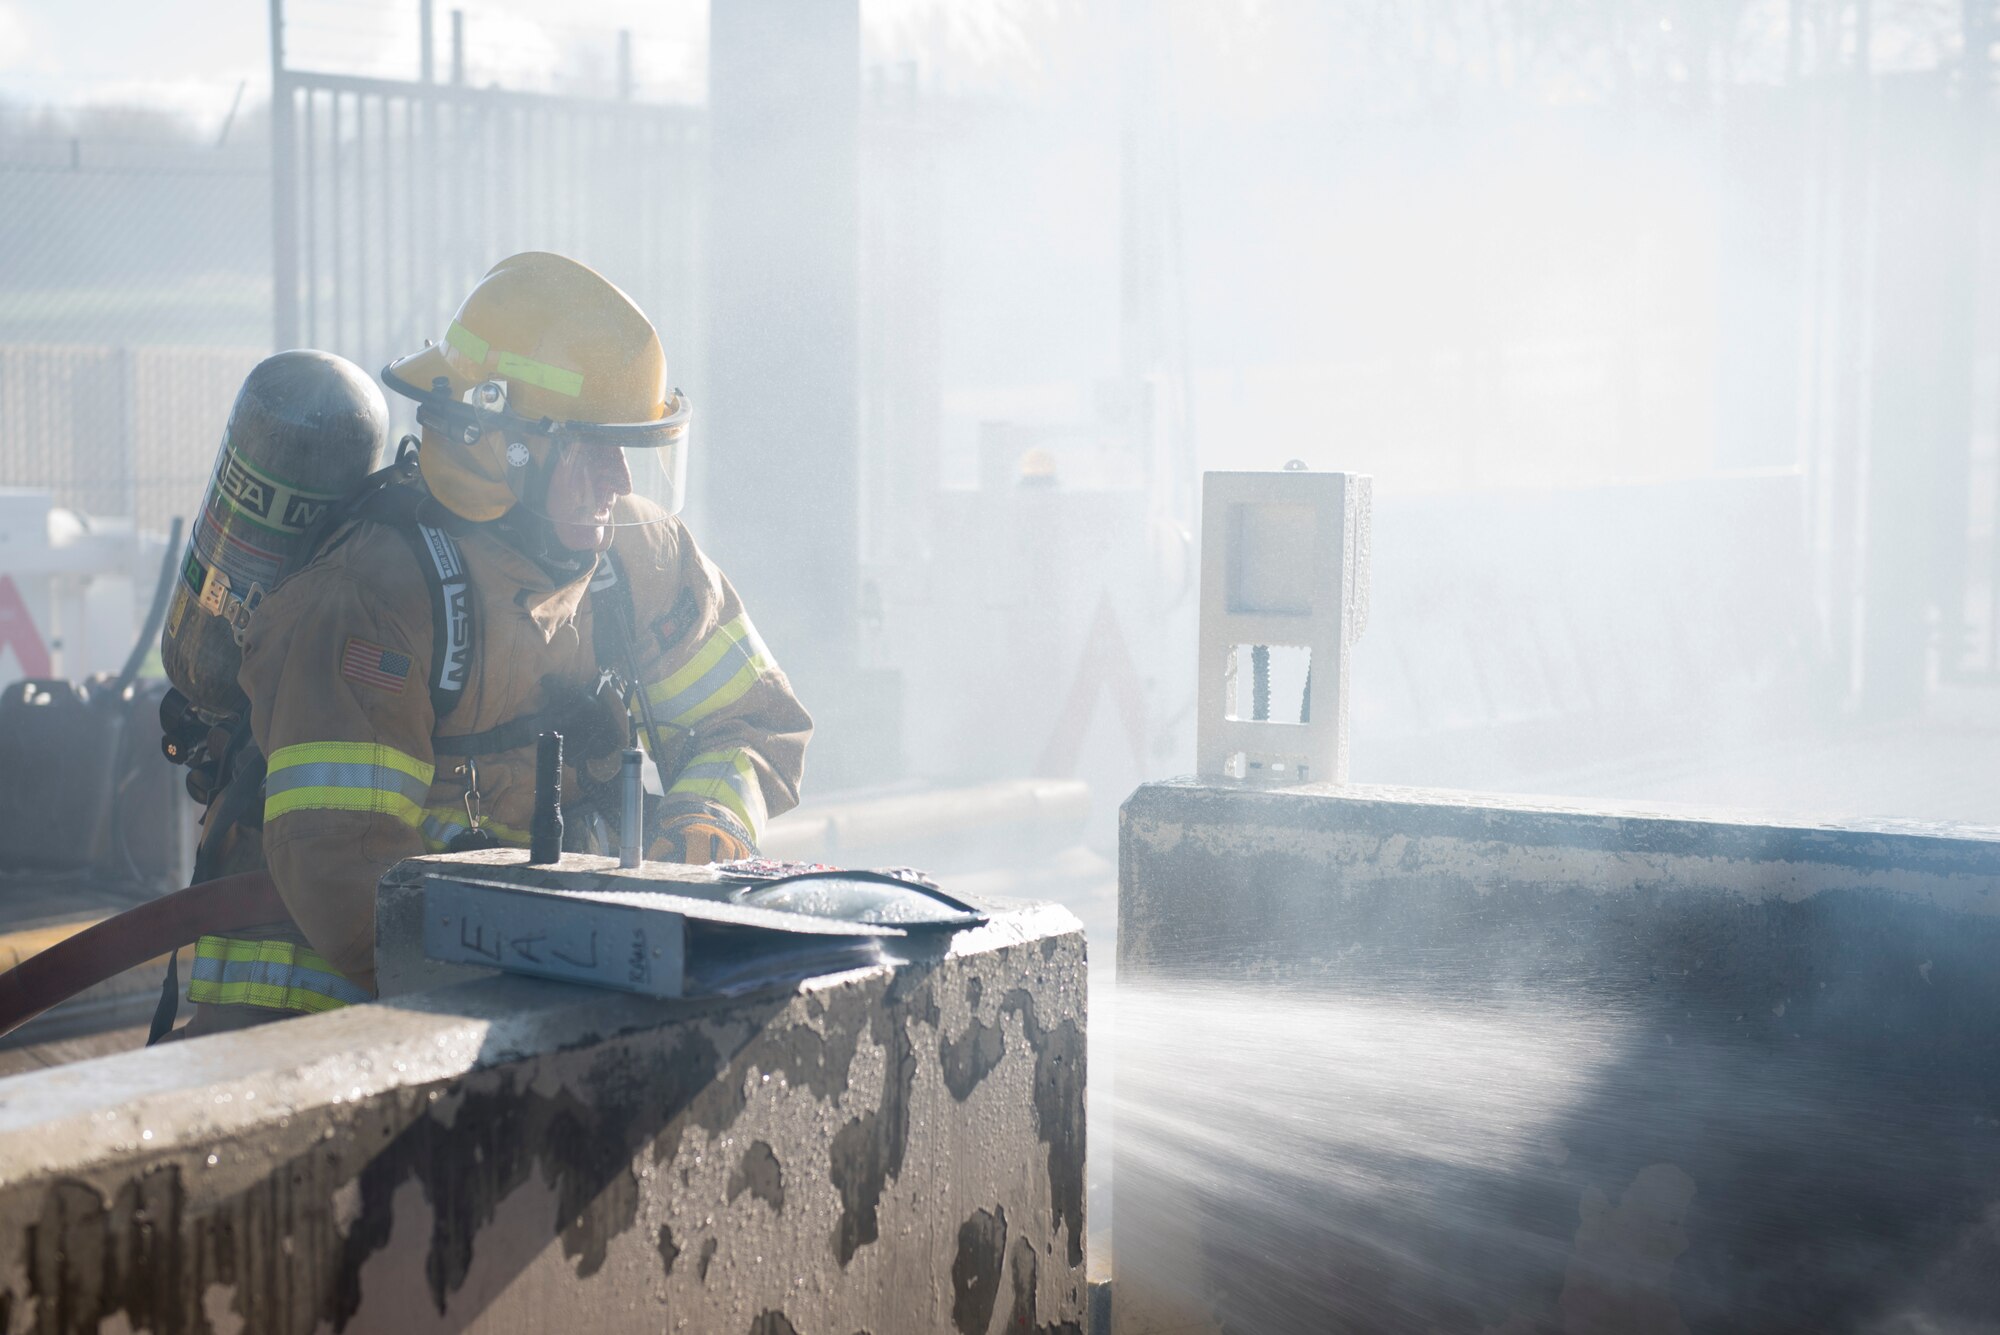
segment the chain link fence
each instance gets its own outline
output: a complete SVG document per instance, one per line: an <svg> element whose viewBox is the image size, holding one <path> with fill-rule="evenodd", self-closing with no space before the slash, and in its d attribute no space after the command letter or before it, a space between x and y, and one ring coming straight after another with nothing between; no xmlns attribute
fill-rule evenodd
<svg viewBox="0 0 2000 1335"><path fill-rule="evenodd" d="M235 391L250 367L270 349L269 166L261 113L245 118L221 141L198 136L166 114L124 111L55 115L0 112L0 452L0 486L50 491L58 504L90 515L131 517L142 531L160 532L196 504Z"/></svg>

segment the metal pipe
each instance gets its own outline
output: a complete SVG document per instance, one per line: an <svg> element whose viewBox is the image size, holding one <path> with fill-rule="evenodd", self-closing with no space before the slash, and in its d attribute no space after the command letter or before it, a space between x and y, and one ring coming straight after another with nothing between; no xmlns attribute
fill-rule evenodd
<svg viewBox="0 0 2000 1335"><path fill-rule="evenodd" d="M642 764L643 752L637 748L626 748L621 755L622 820L621 825L619 863L621 868L639 868L644 862Z"/></svg>
<svg viewBox="0 0 2000 1335"><path fill-rule="evenodd" d="M419 21L419 63L420 81L427 85L435 83L433 0L420 0Z"/></svg>
<svg viewBox="0 0 2000 1335"><path fill-rule="evenodd" d="M280 350L300 346L298 245L297 154L293 115L293 88L286 71L283 0L269 0L269 51L272 86L270 109L270 145L272 176L272 240L274 341Z"/></svg>
<svg viewBox="0 0 2000 1335"><path fill-rule="evenodd" d="M292 329L290 338L281 327L278 342L279 349L319 345L318 305L319 277L316 239L319 222L317 199L317 130L315 120L316 91L308 84L301 100L301 133L298 137L299 157L297 176L303 182L302 226L296 229L293 252L292 297L296 326L299 280L303 278L304 325L302 336L299 328ZM303 245L303 262L297 262L298 245Z"/></svg>

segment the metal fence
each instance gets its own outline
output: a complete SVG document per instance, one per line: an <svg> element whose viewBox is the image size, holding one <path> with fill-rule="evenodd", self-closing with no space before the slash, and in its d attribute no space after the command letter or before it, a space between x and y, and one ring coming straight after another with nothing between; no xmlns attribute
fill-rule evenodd
<svg viewBox="0 0 2000 1335"><path fill-rule="evenodd" d="M685 108L280 69L275 76L273 183L275 319L278 345L322 347L352 358L370 370L441 335L454 305L483 271L508 254L537 249L557 251L588 263L628 290L651 316L670 349L690 347L695 331L695 257L701 139L699 113Z"/></svg>
<svg viewBox="0 0 2000 1335"><path fill-rule="evenodd" d="M0 145L0 391L0 486L51 490L61 505L158 529L196 503L237 386L270 347L314 346L345 355L369 371L441 334L457 299L498 259L526 249L552 249L588 262L630 292L655 321L683 378L695 346L702 136L698 109L631 101L629 76L596 99L467 86L456 58L454 82L408 81L286 69L278 58L269 117L249 115L226 144L201 145L150 127L146 137L53 134L9 124Z"/></svg>
<svg viewBox="0 0 2000 1335"><path fill-rule="evenodd" d="M191 512L209 473L224 421L241 380L264 352L257 348L123 347L60 345L0 345L0 485L50 490L59 504L94 515L132 516L141 530L164 531L173 516Z"/></svg>

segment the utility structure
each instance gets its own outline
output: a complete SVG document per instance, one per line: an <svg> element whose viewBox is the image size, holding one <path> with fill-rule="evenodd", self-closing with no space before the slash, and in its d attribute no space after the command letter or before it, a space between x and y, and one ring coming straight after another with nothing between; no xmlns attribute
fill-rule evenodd
<svg viewBox="0 0 2000 1335"><path fill-rule="evenodd" d="M1313 473L1298 467L1279 472L1210 472L1204 476L1200 630L1197 693L1197 765L1200 776L1281 783L1345 782L1347 774L1349 651L1366 625L1368 534L1372 478L1352 473ZM1274 713L1271 676L1273 648L1303 651L1298 702Z"/></svg>
<svg viewBox="0 0 2000 1335"><path fill-rule="evenodd" d="M814 765L822 781L841 787L892 768L897 750L897 685L893 675L861 672L858 653L860 528L859 170L860 14L856 0L731 0L711 5L709 47L707 283L705 447L730 464L704 473L704 501L728 522L711 526L711 544L773 641L795 646L788 669L822 726Z"/></svg>

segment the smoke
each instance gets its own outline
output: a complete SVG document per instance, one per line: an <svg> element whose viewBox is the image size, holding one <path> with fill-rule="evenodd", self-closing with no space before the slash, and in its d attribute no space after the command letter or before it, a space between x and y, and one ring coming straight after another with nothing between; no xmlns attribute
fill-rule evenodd
<svg viewBox="0 0 2000 1335"><path fill-rule="evenodd" d="M2000 668L2000 346L1992 311L1991 109L1960 80L1965 7L1939 0L1872 6L1864 33L1847 7L1670 0L1643 6L1375 0L869 0L859 11L860 95L851 307L834 313L854 392L831 395L780 359L744 396L780 405L816 451L858 454L854 505L754 453L707 449L717 347L767 349L797 325L795 282L718 328L705 140L509 139L474 118L403 147L404 119L341 120L323 92L315 124L316 214L304 338L372 367L433 337L474 276L513 249L570 249L636 294L663 332L677 380L697 403L695 490L736 469L759 503L689 513L759 616L823 570L854 508L855 587L803 600L851 612L855 661L816 680L822 753L865 736L864 760L808 774L807 801L1032 776L1087 779L1096 804L1083 842L1110 856L1118 802L1138 783L1192 769L1199 473L1303 463L1375 476L1372 625L1354 652L1352 776L1361 780L1859 814L2000 820L1990 765ZM128 415L163 442L72 479L80 405L128 398L21 374L4 397L34 406L0 434L1 484L47 486L84 511L126 503L148 523L194 504L235 382L270 338L272 251L262 32L173 13L177 47L143 26L0 3L0 94L22 104L145 100L186 114L169 149L110 112L6 120L0 335L35 348L213 345L229 353L152 376ZM1540 1130L1625 1036L1599 1016L1402 1015L1221 997L1212 1014L1274 1023L1291 1047L1246 1045L1233 1081L1208 1092L1287 1168L1370 1201L1424 1163L1538 1163ZM468 82L609 99L620 29L631 30L636 102L694 108L708 98L708 6L601 0L562 11L497 1L467 9ZM294 0L287 52L297 67L405 79L416 73L414 12ZM1135 1148L1192 1172L1215 1147L1184 1143L1135 1091ZM1102 963L1115 957L1110 877L1070 894ZM1121 1002L1120 1024L1213 1023L1202 1006ZM785 240L839 233L779 190ZM191 101L147 83L164 63L202 82ZM1294 1106L1348 1129L1345 1148L1286 1118ZM213 144L242 77L254 83L224 152ZM1317 1051L1326 1065L1295 1088L1285 1055ZM780 662L818 649L772 635ZM1462 1058L1491 1076L1467 1089Z"/></svg>

